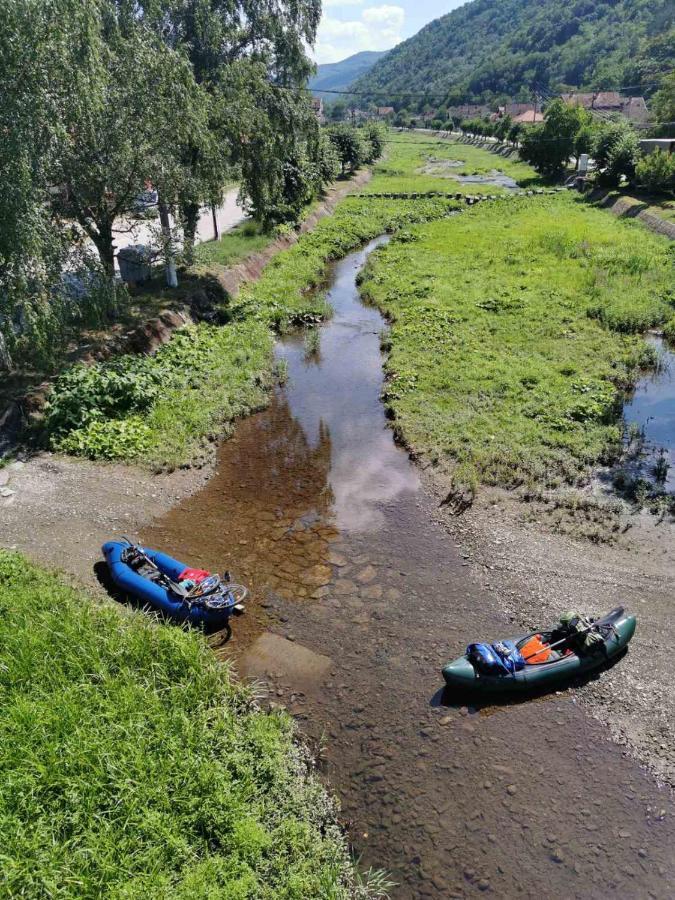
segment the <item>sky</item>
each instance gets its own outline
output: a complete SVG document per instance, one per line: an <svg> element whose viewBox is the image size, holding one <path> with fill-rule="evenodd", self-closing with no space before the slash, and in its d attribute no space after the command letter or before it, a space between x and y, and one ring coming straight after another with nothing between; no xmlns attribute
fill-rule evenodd
<svg viewBox="0 0 675 900"><path fill-rule="evenodd" d="M321 63L337 62L355 53L365 50L387 50L419 31L428 22L460 6L466 0L323 0L323 14L313 55L316 62Z"/></svg>

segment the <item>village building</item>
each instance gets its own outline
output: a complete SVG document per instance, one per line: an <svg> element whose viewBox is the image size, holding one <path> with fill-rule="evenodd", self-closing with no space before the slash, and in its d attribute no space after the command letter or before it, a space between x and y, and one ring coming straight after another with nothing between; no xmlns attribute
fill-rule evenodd
<svg viewBox="0 0 675 900"><path fill-rule="evenodd" d="M320 124L324 125L326 120L324 113L323 100L319 97L312 97L311 101L311 105L312 109Z"/></svg>
<svg viewBox="0 0 675 900"><path fill-rule="evenodd" d="M606 91L602 92L581 92L565 93L560 96L568 104L582 107L590 111L596 111L608 114L616 113L622 115L634 124L646 124L649 119L649 113L644 97L626 97L615 91Z"/></svg>

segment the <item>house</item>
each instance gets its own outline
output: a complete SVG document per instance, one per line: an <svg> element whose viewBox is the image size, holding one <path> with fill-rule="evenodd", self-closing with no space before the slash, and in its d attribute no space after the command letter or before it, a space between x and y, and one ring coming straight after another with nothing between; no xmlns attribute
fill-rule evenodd
<svg viewBox="0 0 675 900"><path fill-rule="evenodd" d="M516 115L512 115L513 124L521 124L525 125L530 124L539 124L544 121L544 117L543 113L530 104L529 108Z"/></svg>
<svg viewBox="0 0 675 900"><path fill-rule="evenodd" d="M311 108L320 124L325 124L325 118L324 111L323 102L322 98L318 97L311 97Z"/></svg>
<svg viewBox="0 0 675 900"><path fill-rule="evenodd" d="M383 106L377 108L377 116L382 119L387 118L394 115L395 111L393 106Z"/></svg>
<svg viewBox="0 0 675 900"><path fill-rule="evenodd" d="M591 111L597 111L606 114L616 113L623 116L635 124L645 124L649 118L649 113L644 97L626 97L615 91L583 93L579 92L561 94L562 99L568 104L582 107Z"/></svg>

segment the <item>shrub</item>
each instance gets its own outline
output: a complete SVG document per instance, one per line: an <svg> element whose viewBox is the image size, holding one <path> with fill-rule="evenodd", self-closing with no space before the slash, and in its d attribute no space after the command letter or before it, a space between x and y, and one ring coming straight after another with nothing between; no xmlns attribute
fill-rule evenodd
<svg viewBox="0 0 675 900"><path fill-rule="evenodd" d="M635 166L638 154L637 136L628 122L623 120L609 123L598 130L593 147L593 154L598 171L598 183L608 187L615 187L619 185L623 175L631 182L635 175Z"/></svg>
<svg viewBox="0 0 675 900"><path fill-rule="evenodd" d="M651 193L671 192L675 191L675 155L669 155L659 149L640 158L636 166L636 180L639 185Z"/></svg>
<svg viewBox="0 0 675 900"><path fill-rule="evenodd" d="M625 131L613 144L608 155L608 164L603 176L605 182L613 186L618 186L624 176L630 183L634 180L638 155L638 144L637 137L633 132Z"/></svg>

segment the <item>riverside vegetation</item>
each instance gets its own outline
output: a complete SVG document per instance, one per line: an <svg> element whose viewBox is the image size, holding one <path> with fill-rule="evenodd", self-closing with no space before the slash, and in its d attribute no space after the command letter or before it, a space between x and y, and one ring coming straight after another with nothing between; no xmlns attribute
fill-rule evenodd
<svg viewBox="0 0 675 900"><path fill-rule="evenodd" d="M113 606L101 606L13 552L0 551L0 696L0 822L3 896L188 898L212 896L263 900L374 897L377 891L356 884L333 806L296 742L291 718L281 711L268 715L257 711L250 692L230 681L227 667L217 661L199 632L158 626L142 612L123 615Z"/></svg>
<svg viewBox="0 0 675 900"><path fill-rule="evenodd" d="M566 194L517 199L495 206L473 208L456 217L416 227L372 256L362 279L362 292L392 320L388 347L386 400L403 441L459 484L475 487L479 483L549 487L577 483L588 475L589 468L616 455L620 447L622 398L641 367L654 363L653 353L640 335L649 328L665 324L673 317L672 251L667 240L644 230L639 224L616 220Z"/></svg>
<svg viewBox="0 0 675 900"><path fill-rule="evenodd" d="M673 331L672 256L667 241L632 222L619 221L566 194L542 197L510 197L450 216L460 205L444 197L395 200L369 196L343 199L334 214L269 263L257 283L249 283L222 313L232 321L222 329L201 325L175 338L150 361L101 363L86 374L78 366L57 380L46 422L54 447L99 458L135 459L169 467L188 461L200 439L261 403L270 377L271 332L315 322L329 314L321 288L330 262L385 230L396 238L371 259L362 288L392 319L386 399L402 439L459 483L474 487L480 483L549 487L580 482L592 466L616 456L622 444L621 401L640 368L654 361L641 333L657 324ZM416 139L390 143L388 159L378 164L368 190L378 195L400 192L402 182L436 188L448 179L425 174L431 159L461 160L465 168L489 170L498 166L528 184L534 176L529 167L472 146ZM133 402L110 400L110 385L129 364L156 387L137 391ZM212 356L193 366L212 341ZM163 380L171 387L160 395L157 385ZM204 396L213 400L197 413Z"/></svg>
<svg viewBox="0 0 675 900"><path fill-rule="evenodd" d="M222 433L233 420L260 406L271 381L272 331L322 319L328 311L320 289L330 262L378 234L443 215L458 205L446 199L401 202L350 198L343 201L334 214L269 263L259 281L245 286L236 300L223 308L222 315L233 320L223 327L202 324L181 330L153 357L124 356L109 362L71 367L55 380L43 422L52 448L96 459L126 459L146 463L156 468L171 468L191 460L200 441L212 432Z"/></svg>

